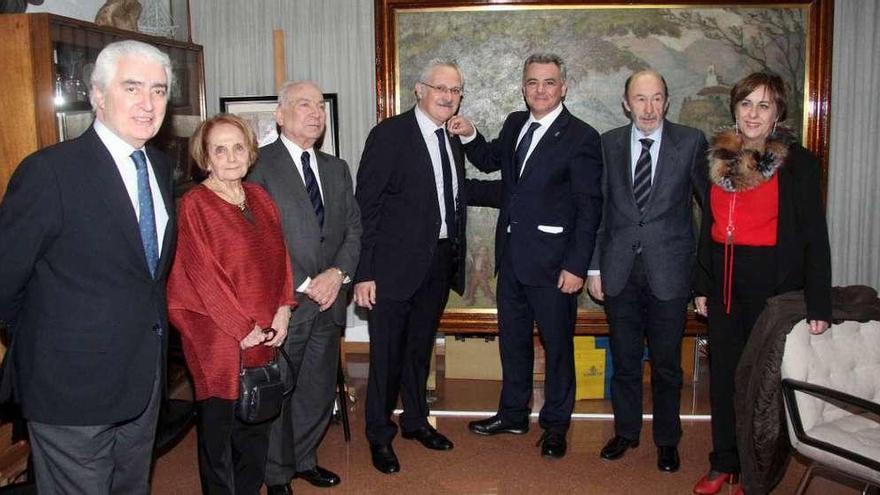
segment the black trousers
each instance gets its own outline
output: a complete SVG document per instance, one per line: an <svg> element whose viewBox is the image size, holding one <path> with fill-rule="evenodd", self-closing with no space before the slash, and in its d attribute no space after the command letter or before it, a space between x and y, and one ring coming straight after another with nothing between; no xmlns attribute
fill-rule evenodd
<svg viewBox="0 0 880 495"><path fill-rule="evenodd" d="M268 444L268 433L271 421L253 425L241 422L235 415L235 401L213 397L198 402L198 455L200 476L203 495L257 495L263 482Z"/></svg>
<svg viewBox="0 0 880 495"><path fill-rule="evenodd" d="M368 317L370 343L370 362L365 412L367 440L373 445L389 445L397 432L397 426L391 419L399 394L403 407L403 412L399 418L400 428L406 431L412 431L428 425L427 418L429 411L426 399L426 382L429 371L431 354L440 317L448 299L453 262L453 251L450 241L440 240L426 278L411 298L402 302L383 298L382 287L377 287L377 301Z"/></svg>
<svg viewBox="0 0 880 495"><path fill-rule="evenodd" d="M731 306L729 315L723 302L720 284L708 298L708 312L710 355L710 402L712 418L713 451L709 457L712 470L736 474L740 469L736 440L736 416L734 408L735 380L735 371L754 324L766 305L767 299L775 294L776 250L771 247L735 246ZM723 281L724 246L716 245L713 250L713 268L715 281Z"/></svg>
<svg viewBox="0 0 880 495"><path fill-rule="evenodd" d="M503 257L499 274L497 294L498 299L499 343L502 366L502 389L499 408L499 413L503 419L517 423L527 422L530 412L530 401L533 390L533 370L534 354L533 331L536 321L545 352L546 362L544 389L545 401L539 415L539 424L543 429L564 433L568 429L574 405L575 387L573 336L576 313L576 295L566 294L555 287L538 287L524 285L517 279L509 249Z"/></svg>
<svg viewBox="0 0 880 495"><path fill-rule="evenodd" d="M681 437L680 402L682 382L682 370L680 365L681 345L686 319L687 297L659 300L651 291L643 261L639 254L635 259L627 284L618 295L606 297L606 310L609 322L612 360L614 372L611 384L611 397L615 420L615 434L635 441L640 436L643 409L642 405L643 343L647 340L651 365L651 378L653 409L653 439L657 446L677 446Z"/></svg>

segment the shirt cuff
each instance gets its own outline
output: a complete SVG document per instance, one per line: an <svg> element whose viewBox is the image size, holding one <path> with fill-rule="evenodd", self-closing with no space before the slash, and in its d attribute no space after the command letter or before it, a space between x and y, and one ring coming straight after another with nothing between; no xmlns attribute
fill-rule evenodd
<svg viewBox="0 0 880 495"><path fill-rule="evenodd" d="M599 276L600 274L600 270L588 270L587 275L590 276Z"/></svg>
<svg viewBox="0 0 880 495"><path fill-rule="evenodd" d="M474 126L474 133L468 136L460 136L460 139L463 145L469 144L471 142L475 139L478 133L478 132L475 125Z"/></svg>

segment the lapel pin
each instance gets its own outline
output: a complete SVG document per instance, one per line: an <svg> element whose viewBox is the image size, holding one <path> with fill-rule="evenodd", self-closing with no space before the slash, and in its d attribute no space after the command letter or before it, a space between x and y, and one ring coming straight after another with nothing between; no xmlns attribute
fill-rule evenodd
<svg viewBox="0 0 880 495"><path fill-rule="evenodd" d="M560 135L561 131L556 131L554 135L554 137L558 137Z"/></svg>

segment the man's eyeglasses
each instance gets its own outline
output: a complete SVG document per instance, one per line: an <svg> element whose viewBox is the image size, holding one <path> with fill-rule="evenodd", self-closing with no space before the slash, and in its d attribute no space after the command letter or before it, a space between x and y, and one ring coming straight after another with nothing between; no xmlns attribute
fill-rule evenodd
<svg viewBox="0 0 880 495"><path fill-rule="evenodd" d="M450 94L454 96L458 97L462 96L463 92L463 88L459 87L454 87L450 88L442 85L437 86L426 83L427 82L420 81L420 83L430 88L440 92L444 94Z"/></svg>

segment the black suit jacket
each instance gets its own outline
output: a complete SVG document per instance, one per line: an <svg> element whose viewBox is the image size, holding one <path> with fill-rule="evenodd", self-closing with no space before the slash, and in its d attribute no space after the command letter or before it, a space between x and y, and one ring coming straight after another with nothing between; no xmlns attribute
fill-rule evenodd
<svg viewBox="0 0 880 495"><path fill-rule="evenodd" d="M779 180L776 258L777 269L774 275L776 283L775 294L804 289L807 312L806 319L831 322L831 273L830 248L825 213L821 198L818 159L801 145L796 143L791 145L785 164L777 170ZM720 290L721 281L713 277L712 252L714 242L711 237L711 228L714 222L711 208L706 208L702 220L698 253L698 266L695 272L695 290L697 294L712 297ZM709 184L706 194L709 199Z"/></svg>
<svg viewBox="0 0 880 495"><path fill-rule="evenodd" d="M92 128L82 136L37 152L26 158L14 173L0 209L0 317L11 327L12 348L4 363L4 381L14 379L15 394L27 419L51 424L90 425L114 423L135 417L143 411L150 397L158 363L164 369L164 348L168 333L165 284L176 237L171 165L169 159L153 148L146 148L169 215L156 276L149 275L135 212L113 159Z"/></svg>
<svg viewBox="0 0 880 495"><path fill-rule="evenodd" d="M602 224L599 230L597 246L591 268L600 268L603 292L611 296L619 294L626 285L636 253L640 252L645 266L652 293L661 300L690 296L696 240L693 225L693 196L702 206L707 186L706 154L707 142L700 130L664 121L658 159L650 195L643 214L638 210L633 192L631 148L632 124L609 131L602 136L602 146L605 171L603 178L604 204Z"/></svg>
<svg viewBox="0 0 880 495"><path fill-rule="evenodd" d="M405 113L386 119L373 128L367 139L357 175L356 197L361 211L363 231L360 260L355 278L356 282L374 280L377 286L377 295L395 300L406 300L412 296L427 274L438 243L441 220L433 169L427 145L422 135L413 108ZM458 294L464 290L464 263L460 261L462 253L466 253L466 198L464 174L464 156L459 137L449 136L453 165L457 177L458 195L456 206L458 253L451 286Z"/></svg>
<svg viewBox="0 0 880 495"><path fill-rule="evenodd" d="M585 278L595 243L595 233L600 221L602 206L601 184L602 166L599 134L590 126L574 116L565 107L536 146L526 163L521 177L516 169L514 154L519 134L529 117L529 112L521 111L510 114L505 121L499 136L490 143L480 134L464 147L468 159L482 172L501 170L503 189L496 233L496 272L506 248L510 249L517 277L524 284L538 286L556 286L561 268ZM471 204L492 204L489 199Z"/></svg>

